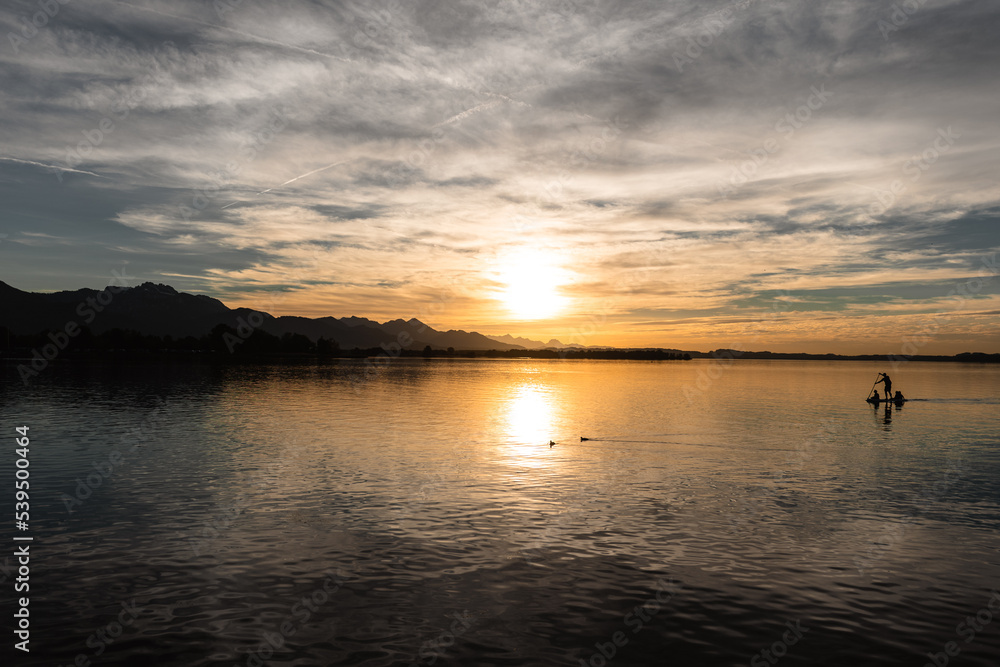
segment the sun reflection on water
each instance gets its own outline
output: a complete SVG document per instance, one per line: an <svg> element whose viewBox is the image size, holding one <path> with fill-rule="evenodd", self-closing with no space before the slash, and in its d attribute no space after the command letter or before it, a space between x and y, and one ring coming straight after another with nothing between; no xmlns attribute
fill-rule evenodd
<svg viewBox="0 0 1000 667"><path fill-rule="evenodd" d="M507 443L506 452L516 463L533 466L543 465L550 459L543 455L549 450L546 446L553 433L553 423L554 401L550 391L536 385L523 385L513 389L505 405L507 426Z"/></svg>

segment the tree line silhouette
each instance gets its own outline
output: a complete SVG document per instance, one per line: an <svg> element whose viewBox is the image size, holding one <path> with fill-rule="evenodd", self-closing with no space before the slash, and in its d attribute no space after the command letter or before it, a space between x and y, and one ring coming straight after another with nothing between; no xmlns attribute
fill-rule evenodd
<svg viewBox="0 0 1000 667"><path fill-rule="evenodd" d="M154 335L117 328L95 334L89 327L81 327L79 333L61 345L59 351L74 354L103 354L120 352L147 353L195 352L246 357L269 355L362 358L386 356L385 348L377 347L342 350L336 341L322 337L314 342L301 333L288 333L278 336L259 329L246 332L224 324L218 324L207 335L180 337ZM474 350L436 349L428 345L421 349L404 349L395 351L391 356L414 358L496 358L676 360L691 360L690 354L659 349L551 349ZM45 357L45 347L52 348L54 340L49 332L30 334L16 334L0 325L0 350L30 355L38 351Z"/></svg>
<svg viewBox="0 0 1000 667"><path fill-rule="evenodd" d="M314 342L303 334L287 333L279 337L257 328L243 338L234 327L222 324L213 328L210 333L199 337L189 336L185 337L161 336L145 334L132 330L112 329L96 334L88 327L82 327L77 335L69 339L65 350L72 353L93 352L209 352L248 356L267 354L313 354L321 356L339 356L340 348L336 341L322 338ZM34 350L41 350L54 342L48 332L18 335L11 332L5 327L0 327L0 349L30 353Z"/></svg>

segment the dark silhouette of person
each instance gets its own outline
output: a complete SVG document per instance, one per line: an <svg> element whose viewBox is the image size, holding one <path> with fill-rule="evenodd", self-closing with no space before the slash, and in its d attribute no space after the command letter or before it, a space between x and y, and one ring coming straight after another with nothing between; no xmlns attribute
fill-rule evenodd
<svg viewBox="0 0 1000 667"><path fill-rule="evenodd" d="M892 395L892 390L891 392L892 383L890 377L885 373L880 373L879 375L880 379L875 383L884 383L885 400L890 402Z"/></svg>

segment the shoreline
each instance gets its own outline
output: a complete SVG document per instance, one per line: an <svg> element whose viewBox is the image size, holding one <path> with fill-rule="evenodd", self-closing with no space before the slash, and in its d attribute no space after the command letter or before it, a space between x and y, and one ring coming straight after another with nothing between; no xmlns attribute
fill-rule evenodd
<svg viewBox="0 0 1000 667"><path fill-rule="evenodd" d="M47 359L37 349L18 349L0 350L0 363L27 363L43 360L47 363L59 360L72 361L96 361L111 360L134 361L207 361L221 363L265 363L287 361L297 361L313 363L336 361L357 361L400 358L433 360L532 359L539 360L630 361L687 361L703 359L729 363L740 361L866 361L887 363L895 365L908 362L941 362L989 364L1000 363L1000 354L978 353L964 353L956 355L915 355L907 357L889 354L853 355L724 351L703 352L659 349L533 350L401 350L390 353L381 348L358 349L331 354L318 354L314 352L232 353L209 350L142 350L128 349L106 350L66 350Z"/></svg>

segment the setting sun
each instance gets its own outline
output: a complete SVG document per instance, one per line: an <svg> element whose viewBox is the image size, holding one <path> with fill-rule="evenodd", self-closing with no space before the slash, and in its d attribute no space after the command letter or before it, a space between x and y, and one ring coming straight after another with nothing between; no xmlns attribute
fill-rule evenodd
<svg viewBox="0 0 1000 667"><path fill-rule="evenodd" d="M500 281L505 285L500 298L511 313L520 318L536 320L552 317L559 314L565 307L567 300L558 290L568 279L566 272L554 262L552 254L539 250L521 248L501 260Z"/></svg>

